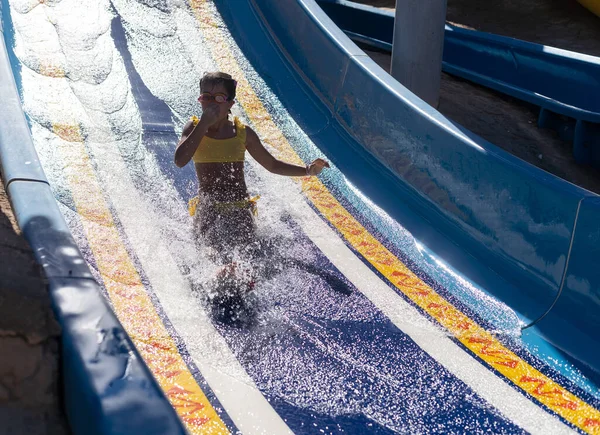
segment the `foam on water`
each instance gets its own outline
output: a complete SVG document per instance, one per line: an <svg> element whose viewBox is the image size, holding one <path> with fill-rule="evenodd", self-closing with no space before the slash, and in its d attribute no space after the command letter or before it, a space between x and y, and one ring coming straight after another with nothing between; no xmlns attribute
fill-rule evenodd
<svg viewBox="0 0 600 435"><path fill-rule="evenodd" d="M23 65L35 71L40 72L44 66L53 66L57 71L64 70L64 58L55 29L51 22L47 20L44 8L34 8L28 14L13 13L12 17L15 30L15 53L19 58Z"/></svg>

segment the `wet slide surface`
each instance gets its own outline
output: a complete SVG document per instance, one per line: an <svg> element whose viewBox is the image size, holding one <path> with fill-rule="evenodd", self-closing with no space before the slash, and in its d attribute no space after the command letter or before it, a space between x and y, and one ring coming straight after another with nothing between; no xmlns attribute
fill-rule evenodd
<svg viewBox="0 0 600 435"><path fill-rule="evenodd" d="M282 160L299 163L322 155L269 89L268 81L245 59L212 1L171 2L123 0L38 2L13 0L2 5L8 9L13 32L4 34L14 51L14 71L36 148L56 198L76 240L109 302L190 433L538 433L597 432L600 428L597 392L575 377L564 376L518 345L519 320L512 311L452 272L439 260L426 255L411 235L366 198L334 167L318 178L292 179L270 175L249 158L246 164L250 194L260 194L258 228L263 256L249 267L260 269L262 276L236 319L218 317L207 301L211 280L220 266L212 262L210 253L195 237L186 202L196 193L194 168L177 169L172 162L174 148L186 119L202 112L197 102L199 77L206 71L225 70L239 80L238 101L233 112L254 128L268 148Z"/></svg>

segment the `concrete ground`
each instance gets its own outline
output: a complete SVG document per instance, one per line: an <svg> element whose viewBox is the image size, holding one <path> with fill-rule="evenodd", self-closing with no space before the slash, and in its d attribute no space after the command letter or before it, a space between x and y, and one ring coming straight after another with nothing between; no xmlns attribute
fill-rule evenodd
<svg viewBox="0 0 600 435"><path fill-rule="evenodd" d="M57 435L67 433L64 417L60 404L59 381L59 350L60 328L53 315L45 281L41 270L34 260L31 249L23 237L17 225L0 177L0 435Z"/></svg>
<svg viewBox="0 0 600 435"><path fill-rule="evenodd" d="M444 73L441 86L439 111L453 121L518 157L561 178L594 192L600 193L600 171L587 166L578 165L572 157L572 143L561 140L554 131L536 127L539 108ZM458 26L502 35L588 54L600 57L600 18L588 11L574 0L448 0L447 21ZM383 53L366 51L380 66L389 71L390 55ZM395 6L395 0L354 0L358 2L391 9Z"/></svg>

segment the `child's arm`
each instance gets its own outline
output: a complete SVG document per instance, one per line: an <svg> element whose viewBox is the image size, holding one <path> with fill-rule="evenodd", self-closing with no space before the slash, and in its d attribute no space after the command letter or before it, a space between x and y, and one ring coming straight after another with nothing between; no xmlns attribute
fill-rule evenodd
<svg viewBox="0 0 600 435"><path fill-rule="evenodd" d="M177 166L181 168L187 164L191 159L196 151L199 142L191 140L191 136L196 131L195 126L192 120L191 120L186 123L183 130L182 135L177 145L174 157L174 161Z"/></svg>
<svg viewBox="0 0 600 435"><path fill-rule="evenodd" d="M195 126L192 120L188 121L184 127L182 134L182 136L177 145L174 158L175 163L179 168L183 167L191 160L197 149L202 139L208 131L208 127L214 123L216 119L216 114L215 109L207 108L203 113L199 121Z"/></svg>
<svg viewBox="0 0 600 435"><path fill-rule="evenodd" d="M283 162L275 158L267 151L254 131L250 128L246 127L247 134L246 139L246 148L254 159L266 169L271 172L279 175L290 176L297 176L318 175L324 167L330 168L329 163L322 159L317 159L307 166L298 166Z"/></svg>

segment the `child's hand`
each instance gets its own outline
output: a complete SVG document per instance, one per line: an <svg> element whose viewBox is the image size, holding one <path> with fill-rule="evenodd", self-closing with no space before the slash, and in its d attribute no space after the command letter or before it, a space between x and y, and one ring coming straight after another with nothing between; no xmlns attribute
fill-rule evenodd
<svg viewBox="0 0 600 435"><path fill-rule="evenodd" d="M324 168L330 168L330 166L328 162L323 159L317 158L319 159L314 160L307 168L307 175L314 176L318 175L323 169Z"/></svg>
<svg viewBox="0 0 600 435"><path fill-rule="evenodd" d="M215 105L209 105L205 108L203 110L200 121L204 126L208 127L216 123L219 119L219 108Z"/></svg>

